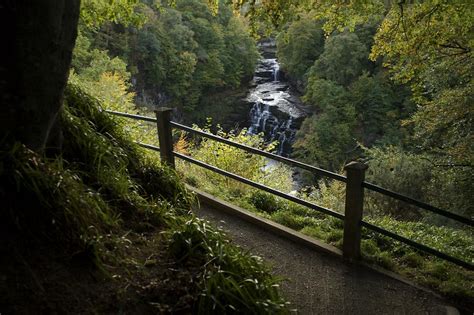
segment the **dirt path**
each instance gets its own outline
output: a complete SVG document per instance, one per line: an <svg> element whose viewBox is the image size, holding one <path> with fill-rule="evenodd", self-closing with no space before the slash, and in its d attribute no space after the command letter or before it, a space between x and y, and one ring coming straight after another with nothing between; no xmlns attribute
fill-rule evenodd
<svg viewBox="0 0 474 315"><path fill-rule="evenodd" d="M445 302L431 294L364 267L348 263L337 257L315 251L275 235L239 218L202 206L197 215L214 223L226 231L235 243L257 255L261 256L273 267L274 273L287 279L282 286L283 292L287 299L291 301L301 314L451 314L458 314L457 310L450 307Z"/></svg>

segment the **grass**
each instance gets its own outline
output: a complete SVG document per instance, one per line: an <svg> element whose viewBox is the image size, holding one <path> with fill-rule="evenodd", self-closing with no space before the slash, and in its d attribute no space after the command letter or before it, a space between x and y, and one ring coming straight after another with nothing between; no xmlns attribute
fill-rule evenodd
<svg viewBox="0 0 474 315"><path fill-rule="evenodd" d="M54 300L59 302L44 312L76 311L90 313L113 312L177 312L200 313L240 311L248 313L287 313L287 304L279 293L278 282L261 260L229 243L222 232L211 227L207 222L198 219L189 211L195 200L173 170L161 166L135 145L125 132L121 122L102 112L98 101L71 84L66 91L66 103L61 116L64 138L62 155L53 157L40 156L19 144L1 151L0 194L5 204L0 214L1 228L0 257L19 257L9 260L0 259L0 264L9 279L24 279L26 289L10 290L7 285L0 285L0 307L6 311L32 311L35 306L48 305ZM72 301L76 296L78 300L91 301L82 305ZM90 273L101 286L88 281ZM74 278L77 288L66 285ZM29 307L21 302L28 296L30 300ZM58 269L65 270L57 276ZM34 283L25 279L36 279ZM23 261L18 268L14 265Z"/></svg>

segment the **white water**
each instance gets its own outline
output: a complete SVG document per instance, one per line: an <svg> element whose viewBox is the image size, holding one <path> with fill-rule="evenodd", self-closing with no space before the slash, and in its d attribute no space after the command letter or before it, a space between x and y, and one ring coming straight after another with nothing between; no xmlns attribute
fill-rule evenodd
<svg viewBox="0 0 474 315"><path fill-rule="evenodd" d="M249 93L247 100L253 103L250 113L250 126L248 132L251 134L256 134L263 133L266 140L271 142L278 141L277 154L287 156L291 150L291 145L294 140L296 132L295 118L300 118L306 114L294 105L298 101L296 97L292 95L287 83L280 80L280 66L276 58L269 58L260 60L255 73L254 80L256 85Z"/></svg>

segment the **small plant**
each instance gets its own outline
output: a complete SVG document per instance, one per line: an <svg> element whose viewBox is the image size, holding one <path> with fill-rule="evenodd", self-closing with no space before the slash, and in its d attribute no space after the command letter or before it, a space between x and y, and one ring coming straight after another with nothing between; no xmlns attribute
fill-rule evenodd
<svg viewBox="0 0 474 315"><path fill-rule="evenodd" d="M275 196L271 194L262 192L260 191L255 191L250 195L249 200L250 202L257 210L265 212L270 214L278 210L279 206L278 202Z"/></svg>
<svg viewBox="0 0 474 315"><path fill-rule="evenodd" d="M198 302L195 306L197 314L237 312L252 314L288 314L287 303L279 296L277 279L269 274L267 269L259 258L251 255L232 245L226 240L222 232L215 229L208 222L195 218L193 218L176 226L168 232L169 253L180 263L191 264L199 268L201 275L199 284L201 291Z"/></svg>

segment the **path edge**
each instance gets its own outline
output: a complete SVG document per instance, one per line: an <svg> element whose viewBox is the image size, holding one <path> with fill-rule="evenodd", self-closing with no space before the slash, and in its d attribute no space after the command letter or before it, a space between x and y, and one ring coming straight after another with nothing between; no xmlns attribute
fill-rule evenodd
<svg viewBox="0 0 474 315"><path fill-rule="evenodd" d="M186 184L186 188L197 196L200 203L211 207L216 210L225 212L225 213L236 216L269 232L287 239L301 245L320 252L338 257L346 263L360 265L373 271L391 278L433 295L437 298L449 304L450 305L446 305L446 314L453 315L461 314L459 308L453 307L453 303L444 297L430 289L417 284L396 273L362 261L353 261L344 258L341 250L331 245L315 239L292 229L270 220L259 216L251 212L233 204L216 197L197 188Z"/></svg>

